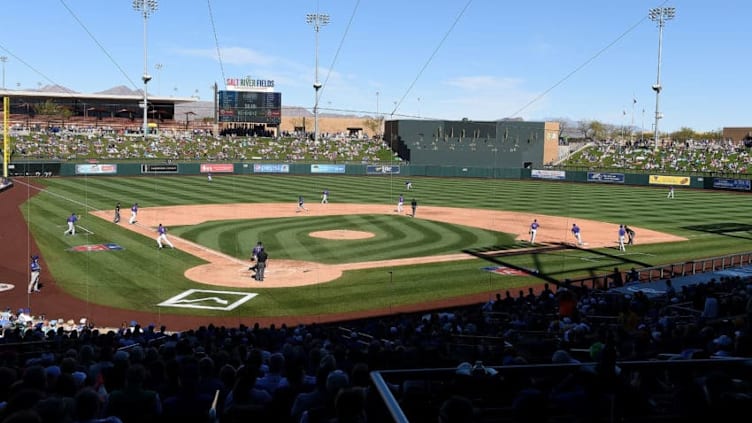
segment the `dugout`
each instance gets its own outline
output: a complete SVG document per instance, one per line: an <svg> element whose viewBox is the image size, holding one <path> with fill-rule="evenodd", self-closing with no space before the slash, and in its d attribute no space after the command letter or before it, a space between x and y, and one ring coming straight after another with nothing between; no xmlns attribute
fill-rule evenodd
<svg viewBox="0 0 752 423"><path fill-rule="evenodd" d="M540 167L553 162L558 158L559 122L532 122L507 120L491 121L472 121L465 119L458 121L436 120L419 120L399 119L385 122L384 138L392 150L403 160L411 164L424 165L465 166L508 168L527 168Z"/></svg>

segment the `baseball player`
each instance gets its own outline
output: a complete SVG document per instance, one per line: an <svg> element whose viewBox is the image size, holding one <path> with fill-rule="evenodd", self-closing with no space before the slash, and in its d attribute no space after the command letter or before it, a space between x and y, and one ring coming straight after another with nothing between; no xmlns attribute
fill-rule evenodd
<svg viewBox="0 0 752 423"><path fill-rule="evenodd" d="M131 224L132 224L136 223L137 215L139 206L138 203L134 203L132 207L131 208L131 216L129 222Z"/></svg>
<svg viewBox="0 0 752 423"><path fill-rule="evenodd" d="M398 200L396 212L401 213L403 210L404 201L404 197L401 193L398 199Z"/></svg>
<svg viewBox="0 0 752 423"><path fill-rule="evenodd" d="M117 202L116 206L115 207L115 212L113 222L117 224L118 223L120 222L120 209L121 207L120 202Z"/></svg>
<svg viewBox="0 0 752 423"><path fill-rule="evenodd" d="M624 228L626 232L628 240L627 245L634 245L635 231L625 224Z"/></svg>
<svg viewBox="0 0 752 423"><path fill-rule="evenodd" d="M405 182L406 190L411 190L413 188L412 183L410 180L408 180Z"/></svg>
<svg viewBox="0 0 752 423"><path fill-rule="evenodd" d="M175 248L173 244L169 241L166 234L167 234L167 228L165 227L160 223L157 229L158 235L157 239L156 240L158 244L159 249L163 249L163 243L168 244L171 248Z"/></svg>
<svg viewBox="0 0 752 423"><path fill-rule="evenodd" d="M572 227L571 231L575 238L577 242L577 245L582 245L583 243L581 237L581 231L579 225L578 227L576 223L574 223Z"/></svg>
<svg viewBox="0 0 752 423"><path fill-rule="evenodd" d="M415 217L417 209L417 200L413 199L412 198L411 205L411 211L412 209L411 217Z"/></svg>
<svg viewBox="0 0 752 423"><path fill-rule="evenodd" d="M253 278L258 281L263 281L265 274L265 270L267 266L268 255L263 247L257 256L256 273Z"/></svg>
<svg viewBox="0 0 752 423"><path fill-rule="evenodd" d="M247 269L250 270L256 271L258 270L257 261L259 253L264 249L263 245L261 241L258 241L257 243L252 250L250 260L257 263Z"/></svg>
<svg viewBox="0 0 752 423"><path fill-rule="evenodd" d="M30 280L28 287L28 293L30 294L33 292L40 292L39 285L41 267L39 263L39 256L34 254L31 258L30 269L31 273Z"/></svg>
<svg viewBox="0 0 752 423"><path fill-rule="evenodd" d="M538 228L540 226L536 219L534 219L530 226L529 232L530 238L530 244L534 244Z"/></svg>
<svg viewBox="0 0 752 423"><path fill-rule="evenodd" d="M672 186L670 186L669 189L667 196L667 198L672 199L674 198L674 187Z"/></svg>
<svg viewBox="0 0 752 423"><path fill-rule="evenodd" d="M212 182L212 175L210 171L207 175L207 178L208 182Z"/></svg>
<svg viewBox="0 0 752 423"><path fill-rule="evenodd" d="M75 213L73 213L67 218L67 222L68 228L64 233L64 235L75 235L75 223L76 223L78 219Z"/></svg>
<svg viewBox="0 0 752 423"><path fill-rule="evenodd" d="M625 249L624 238L625 240L626 231L624 227L624 225L620 225L618 231L618 239L619 251L626 251Z"/></svg>
<svg viewBox="0 0 752 423"><path fill-rule="evenodd" d="M298 201L298 206L296 210L296 212L305 211L307 212L309 210L305 207L304 203L304 199L303 196L299 196Z"/></svg>
<svg viewBox="0 0 752 423"><path fill-rule="evenodd" d="M321 204L328 204L329 191L328 189L324 189L322 193L322 197Z"/></svg>

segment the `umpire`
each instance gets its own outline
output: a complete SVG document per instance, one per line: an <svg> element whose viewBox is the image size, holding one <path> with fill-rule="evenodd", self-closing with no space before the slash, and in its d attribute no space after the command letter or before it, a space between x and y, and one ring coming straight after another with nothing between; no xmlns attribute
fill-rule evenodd
<svg viewBox="0 0 752 423"><path fill-rule="evenodd" d="M256 272L253 278L258 281L263 281L264 279L265 270L267 265L268 254L266 253L265 249L261 249L257 256L256 267Z"/></svg>

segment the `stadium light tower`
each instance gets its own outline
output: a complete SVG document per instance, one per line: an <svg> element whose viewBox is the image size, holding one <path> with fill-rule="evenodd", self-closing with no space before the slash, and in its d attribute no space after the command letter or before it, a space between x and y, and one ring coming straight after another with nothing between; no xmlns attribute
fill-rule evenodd
<svg viewBox="0 0 752 423"><path fill-rule="evenodd" d="M656 94L655 119L654 129L655 149L657 150L659 146L659 120L663 117L659 110L660 98L660 93L662 89L661 82L661 77L662 39L663 29L667 21L673 19L676 11L674 7L658 7L649 9L649 19L656 22L659 30L658 49L657 79L655 84L652 87Z"/></svg>
<svg viewBox="0 0 752 423"><path fill-rule="evenodd" d="M148 107L147 84L153 78L148 74L147 49L147 25L148 17L156 11L158 7L158 0L133 0L133 9L143 15L143 41L144 69L142 77L143 83L143 139L146 140L148 129Z"/></svg>
<svg viewBox="0 0 752 423"><path fill-rule="evenodd" d="M322 86L318 78L318 55L319 33L320 29L328 24L330 20L329 14L311 13L306 15L306 22L313 26L315 33L315 78L313 86L315 91L314 116L314 140L315 144L319 144L318 108L319 98L319 91Z"/></svg>

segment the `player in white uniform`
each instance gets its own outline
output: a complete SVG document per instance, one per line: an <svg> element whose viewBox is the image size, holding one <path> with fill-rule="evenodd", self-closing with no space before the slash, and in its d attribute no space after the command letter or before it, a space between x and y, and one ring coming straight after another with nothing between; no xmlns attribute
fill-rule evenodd
<svg viewBox="0 0 752 423"><path fill-rule="evenodd" d="M131 224L132 224L136 223L137 215L139 206L138 203L134 203L132 207L131 208L131 216L129 222Z"/></svg>
<svg viewBox="0 0 752 423"><path fill-rule="evenodd" d="M398 199L398 200L396 212L400 213L403 212L404 198L404 197L401 193Z"/></svg>
<svg viewBox="0 0 752 423"><path fill-rule="evenodd" d="M169 241L166 234L167 232L167 228L166 228L160 223L157 229L158 235L157 240L158 246L161 250L163 248L163 244L167 244L169 246L174 249L175 248L173 244Z"/></svg>
<svg viewBox="0 0 752 423"><path fill-rule="evenodd" d="M540 225L538 224L537 219L533 219L535 220L531 223L529 232L530 236L530 244L534 244L537 232L538 229Z"/></svg>

